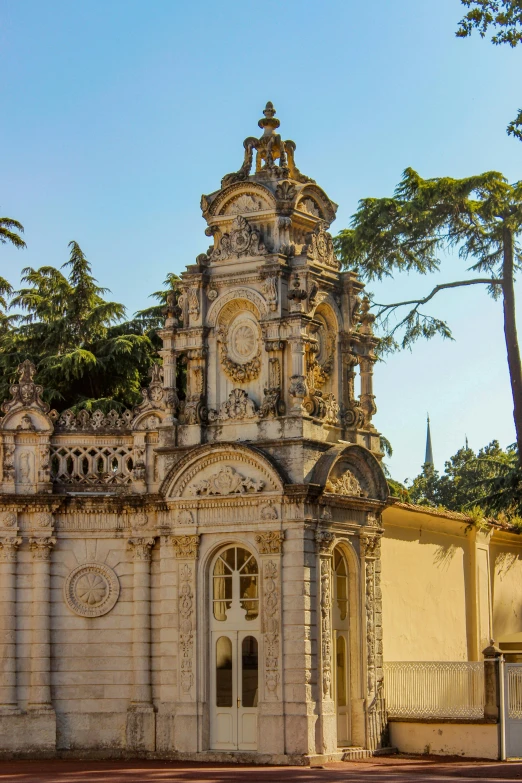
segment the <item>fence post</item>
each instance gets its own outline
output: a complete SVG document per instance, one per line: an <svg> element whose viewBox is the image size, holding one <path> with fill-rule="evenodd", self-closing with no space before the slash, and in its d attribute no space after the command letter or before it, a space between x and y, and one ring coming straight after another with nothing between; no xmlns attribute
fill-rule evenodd
<svg viewBox="0 0 522 783"><path fill-rule="evenodd" d="M482 651L484 658L484 687L485 693L484 718L492 722L499 722L500 716L500 674L499 661L502 656L502 652L495 644L494 640L490 640L490 645Z"/></svg>

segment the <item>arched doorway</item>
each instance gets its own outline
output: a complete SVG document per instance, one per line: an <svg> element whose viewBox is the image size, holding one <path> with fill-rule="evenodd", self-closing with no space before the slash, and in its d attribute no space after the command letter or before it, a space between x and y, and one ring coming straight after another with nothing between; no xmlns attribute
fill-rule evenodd
<svg viewBox="0 0 522 783"><path fill-rule="evenodd" d="M233 545L225 548L218 553L211 565L210 649L211 683L210 736L212 749L229 750L257 750L257 729L259 666L259 570L257 561L250 551L240 546Z"/></svg>
<svg viewBox="0 0 522 783"><path fill-rule="evenodd" d="M341 548L336 546L333 553L332 565L333 573L332 640L335 665L334 670L334 693L337 721L337 747L350 746L351 729L350 722L350 676L349 653L350 648L349 639L349 596L348 567L346 558Z"/></svg>

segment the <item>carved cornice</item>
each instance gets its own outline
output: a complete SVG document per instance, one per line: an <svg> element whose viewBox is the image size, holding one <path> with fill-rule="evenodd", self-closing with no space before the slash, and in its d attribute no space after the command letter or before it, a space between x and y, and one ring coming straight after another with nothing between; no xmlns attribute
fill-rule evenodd
<svg viewBox="0 0 522 783"><path fill-rule="evenodd" d="M199 534L192 535L170 536L170 542L173 547L175 557L179 559L187 559L194 560L198 558L199 542L200 537Z"/></svg>

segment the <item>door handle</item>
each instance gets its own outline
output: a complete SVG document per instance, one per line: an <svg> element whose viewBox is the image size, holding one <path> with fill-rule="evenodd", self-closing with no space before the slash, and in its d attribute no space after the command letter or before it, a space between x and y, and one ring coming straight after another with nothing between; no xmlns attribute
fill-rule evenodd
<svg viewBox="0 0 522 783"><path fill-rule="evenodd" d="M237 708L240 708L241 706L241 699L239 698L237 698Z"/></svg>

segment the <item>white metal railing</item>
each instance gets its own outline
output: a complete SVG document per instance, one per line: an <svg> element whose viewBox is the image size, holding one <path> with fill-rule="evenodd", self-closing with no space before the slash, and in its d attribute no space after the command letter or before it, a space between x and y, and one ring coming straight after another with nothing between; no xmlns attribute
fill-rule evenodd
<svg viewBox="0 0 522 783"><path fill-rule="evenodd" d="M384 664L386 705L389 717L406 718L484 718L484 662L390 662Z"/></svg>
<svg viewBox="0 0 522 783"><path fill-rule="evenodd" d="M506 668L508 691L508 717L512 719L522 720L522 666L518 665L508 664Z"/></svg>

